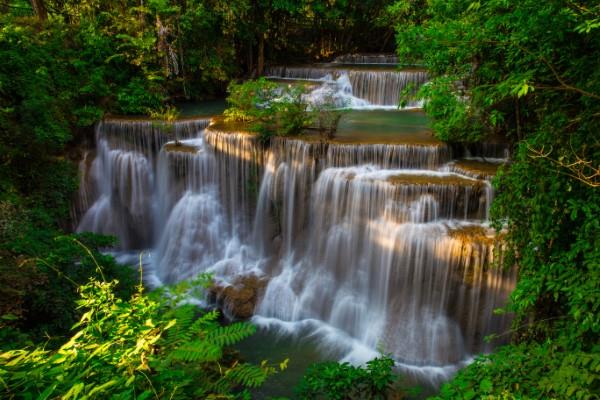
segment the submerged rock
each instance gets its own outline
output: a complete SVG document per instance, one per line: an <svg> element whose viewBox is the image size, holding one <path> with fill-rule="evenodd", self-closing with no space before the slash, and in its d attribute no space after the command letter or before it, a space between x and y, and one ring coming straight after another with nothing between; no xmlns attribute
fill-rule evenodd
<svg viewBox="0 0 600 400"><path fill-rule="evenodd" d="M241 319L247 319L252 316L258 300L262 295L267 284L267 279L260 278L255 275L248 275L236 278L233 285L225 286L215 285L210 288L210 293L214 300L224 308L227 313L236 318Z"/></svg>

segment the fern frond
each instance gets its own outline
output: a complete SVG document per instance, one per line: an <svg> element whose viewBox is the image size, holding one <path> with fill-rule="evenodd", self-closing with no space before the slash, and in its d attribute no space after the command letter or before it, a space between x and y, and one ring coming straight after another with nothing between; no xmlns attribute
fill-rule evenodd
<svg viewBox="0 0 600 400"><path fill-rule="evenodd" d="M192 305L182 305L184 306L177 307L174 311L174 317L177 321L178 327L182 330L188 329L193 322L196 316L197 310L196 306Z"/></svg>
<svg viewBox="0 0 600 400"><path fill-rule="evenodd" d="M199 362L197 363L216 361L222 357L222 351L220 347L209 342L198 340L193 340L195 341L188 342L180 346L172 352L171 357L172 360L191 362Z"/></svg>
<svg viewBox="0 0 600 400"><path fill-rule="evenodd" d="M225 377L221 377L215 381L207 382L206 381L206 385L211 392L219 394L230 393L232 388L232 383L230 380Z"/></svg>
<svg viewBox="0 0 600 400"><path fill-rule="evenodd" d="M233 368L226 373L226 377L230 380L236 383L243 385L247 387L254 388L262 385L268 376L268 372L262 369L258 366L253 365L244 363L245 364L238 364Z"/></svg>
<svg viewBox="0 0 600 400"><path fill-rule="evenodd" d="M194 319L196 315L196 307L191 305L185 305L173 310L172 315L166 317L176 320L176 324L165 333L163 340L163 345L167 347L173 347L179 344L188 342L192 339L193 333L190 328L194 323Z"/></svg>
<svg viewBox="0 0 600 400"><path fill-rule="evenodd" d="M213 310L204 314L193 322L189 328L192 334L196 334L202 331L211 331L219 326L218 319L220 314L218 310Z"/></svg>
<svg viewBox="0 0 600 400"><path fill-rule="evenodd" d="M225 326L220 326L209 332L205 339L214 344L222 347L231 345L239 342L255 333L256 329L254 325L244 322L240 322Z"/></svg>

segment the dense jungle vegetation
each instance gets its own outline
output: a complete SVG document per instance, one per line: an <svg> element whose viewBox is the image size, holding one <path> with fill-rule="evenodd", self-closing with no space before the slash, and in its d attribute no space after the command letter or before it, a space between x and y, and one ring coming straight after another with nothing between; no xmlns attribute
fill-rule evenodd
<svg viewBox="0 0 600 400"><path fill-rule="evenodd" d="M512 162L497 175L493 217L497 229L504 229L508 251L503 265L519 267L519 280L506 311L516 315L511 333L511 343L473 362L442 388L436 398L451 399L591 399L600 397L600 26L600 1L466 0L192 0L102 1L0 0L0 354L0 397L9 399L90 398L250 398L249 389L268 382L268 376L287 367L285 360L255 365L242 362L228 347L254 332L247 322L223 326L216 311L201 311L176 301L194 284L146 294L135 271L124 269L97 249L111 245L113 238L72 234L70 205L77 188L77 145L93 136L93 125L107 114L150 114L178 101L223 96L230 80L261 76L266 64L281 62L328 60L343 53L396 51L403 63L424 64L433 80L419 91L438 137L453 143L471 143L493 134L508 138L513 148ZM297 391L301 398L385 398L398 382L385 355L362 368L329 362L310 369ZM210 277L200 277L196 286L204 287Z"/></svg>

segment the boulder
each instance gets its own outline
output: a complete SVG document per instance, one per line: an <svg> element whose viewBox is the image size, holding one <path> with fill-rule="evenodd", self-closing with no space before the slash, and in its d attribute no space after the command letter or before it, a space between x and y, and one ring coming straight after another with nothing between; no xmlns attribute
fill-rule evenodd
<svg viewBox="0 0 600 400"><path fill-rule="evenodd" d="M211 287L210 292L216 302L221 305L228 314L237 319L248 319L253 315L255 307L267 284L267 279L260 278L255 275L248 275L236 278L232 285L224 286L216 284Z"/></svg>

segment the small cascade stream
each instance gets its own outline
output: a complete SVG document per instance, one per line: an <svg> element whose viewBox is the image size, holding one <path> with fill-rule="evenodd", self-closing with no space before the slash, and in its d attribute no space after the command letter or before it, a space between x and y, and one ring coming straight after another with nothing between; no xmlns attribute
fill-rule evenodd
<svg viewBox="0 0 600 400"><path fill-rule="evenodd" d="M252 321L276 335L315 338L328 357L362 363L377 355L378 348L394 356L401 371L433 386L441 383L478 353L492 349L483 339L487 335L508 329L510 317L494 315L491 310L502 306L515 283L516 271L492 268L502 255L502 247L486 222L493 193L489 182L501 160L482 158L500 151L470 148L465 159L453 158L453 149L433 138L425 126L400 125L395 122L420 118L414 111L363 111L345 116L349 121L373 118L373 124L339 132L339 136L328 142L298 138L273 138L268 146L261 145L255 136L244 131L228 130L204 118L179 121L171 131L143 120L107 120L97 126L95 159L82 162L82 207L88 205L77 230L116 235L122 250L148 250L144 278L149 285L170 284L208 271L214 274L218 286L245 291L244 278L253 277L258 281ZM396 102L384 92L397 90L389 71L365 71L364 83L353 81L349 70L351 93L366 93L364 99L384 104ZM217 301L235 316L235 299L217 295ZM382 132L371 134L393 117L384 141ZM323 77L312 69L301 73L310 79ZM181 143L170 142L174 133ZM287 68L278 75L292 74ZM426 79L412 75L411 81Z"/></svg>

